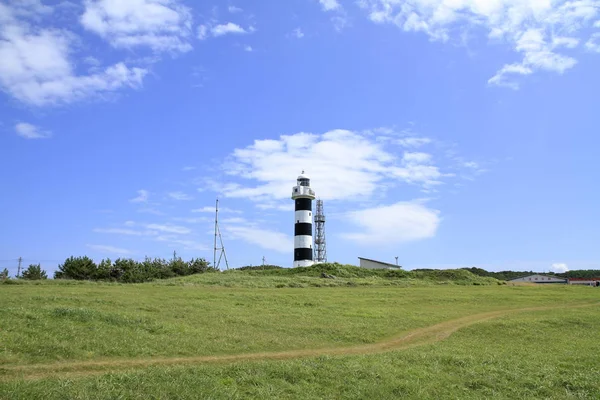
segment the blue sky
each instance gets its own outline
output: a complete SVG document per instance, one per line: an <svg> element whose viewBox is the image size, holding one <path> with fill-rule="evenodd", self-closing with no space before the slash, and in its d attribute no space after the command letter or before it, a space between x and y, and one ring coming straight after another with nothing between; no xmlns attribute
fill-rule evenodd
<svg viewBox="0 0 600 400"><path fill-rule="evenodd" d="M87 255L99 261L102 257L170 257L175 249L183 258L204 257L211 261L215 198L221 199L221 231L232 267L262 262L291 266L293 259L293 201L289 198L297 176L304 168L325 205L329 261L357 264L359 256L394 262L395 255L406 269L477 266L491 270L552 270L600 268L597 226L600 221L597 154L600 119L596 98L600 63L600 1L512 0L319 0L194 2L181 0L97 0L81 1L0 0L0 199L0 266L16 273L16 258L40 263L50 272L69 255Z"/></svg>

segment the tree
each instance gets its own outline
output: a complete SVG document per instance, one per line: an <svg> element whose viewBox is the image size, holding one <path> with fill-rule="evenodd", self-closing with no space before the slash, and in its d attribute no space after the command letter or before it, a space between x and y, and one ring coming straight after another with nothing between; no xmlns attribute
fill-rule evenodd
<svg viewBox="0 0 600 400"><path fill-rule="evenodd" d="M217 270L211 267L210 267L208 262L204 259L200 258L196 258L189 261L189 273L192 274L196 274L215 271Z"/></svg>
<svg viewBox="0 0 600 400"><path fill-rule="evenodd" d="M27 269L22 272L21 278L27 280L42 280L47 279L47 275L46 271L42 270L40 264L31 264Z"/></svg>
<svg viewBox="0 0 600 400"><path fill-rule="evenodd" d="M98 264L95 276L94 277L95 280L118 281L120 278L120 271L114 266L112 261L108 258L104 259Z"/></svg>
<svg viewBox="0 0 600 400"><path fill-rule="evenodd" d="M8 269L5 268L0 275L0 280L5 280L9 279L9 273Z"/></svg>
<svg viewBox="0 0 600 400"><path fill-rule="evenodd" d="M59 266L54 276L55 279L64 279L85 280L94 279L97 272L97 267L93 260L85 256L83 257L75 257L71 256L70 258L66 259L64 263Z"/></svg>

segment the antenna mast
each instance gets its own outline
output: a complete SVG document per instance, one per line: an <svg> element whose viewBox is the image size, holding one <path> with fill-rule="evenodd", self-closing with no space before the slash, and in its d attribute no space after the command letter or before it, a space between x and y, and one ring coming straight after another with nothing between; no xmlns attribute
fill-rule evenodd
<svg viewBox="0 0 600 400"><path fill-rule="evenodd" d="M229 269L229 266L220 230L218 223L218 211L219 201L217 198L216 203L215 220L214 243L213 263L213 267L220 270L220 265L221 259L224 259L227 269ZM219 239L220 247L217 247L217 238ZM219 257L217 261L217 251L220 251Z"/></svg>
<svg viewBox="0 0 600 400"><path fill-rule="evenodd" d="M314 257L316 262L321 263L327 262L326 240L325 235L325 217L323 209L323 200L317 200L316 207L316 212L314 220L315 222L315 253Z"/></svg>

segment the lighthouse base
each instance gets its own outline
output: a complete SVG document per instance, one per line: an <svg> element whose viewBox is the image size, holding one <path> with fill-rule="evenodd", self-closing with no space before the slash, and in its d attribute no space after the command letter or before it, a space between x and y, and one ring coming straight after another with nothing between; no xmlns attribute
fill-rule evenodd
<svg viewBox="0 0 600 400"><path fill-rule="evenodd" d="M306 267L314 265L314 261L310 260L297 260L299 261L294 261L293 266L294 268L301 267Z"/></svg>

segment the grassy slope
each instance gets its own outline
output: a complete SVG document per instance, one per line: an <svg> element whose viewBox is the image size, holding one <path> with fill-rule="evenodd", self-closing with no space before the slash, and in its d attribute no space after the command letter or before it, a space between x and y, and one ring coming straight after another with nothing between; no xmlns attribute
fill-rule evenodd
<svg viewBox="0 0 600 400"><path fill-rule="evenodd" d="M294 349L333 347L375 342L396 334L450 319L483 311L530 306L587 302L598 297L598 290L563 286L545 287L456 286L275 289L255 289L210 287L189 281L136 285L81 284L0 285L0 382L5 367L63 360L88 360L245 353ZM140 371L71 380L50 379L28 382L13 380L0 383L0 398L49 398L176 397L195 398L200 394L215 398L248 397L336 397L337 392L349 397L382 398L408 394L414 397L432 397L443 393L461 397L502 394L500 397L552 393L559 398L570 392L593 398L598 370L596 335L600 326L600 311L597 307L569 311L537 312L532 315L512 316L466 328L440 344L399 352L365 356L325 357L300 360L239 363L227 366L155 367ZM223 277L240 275L234 273L217 275ZM527 348L533 341L540 345ZM259 276L263 281L275 278Z"/></svg>

